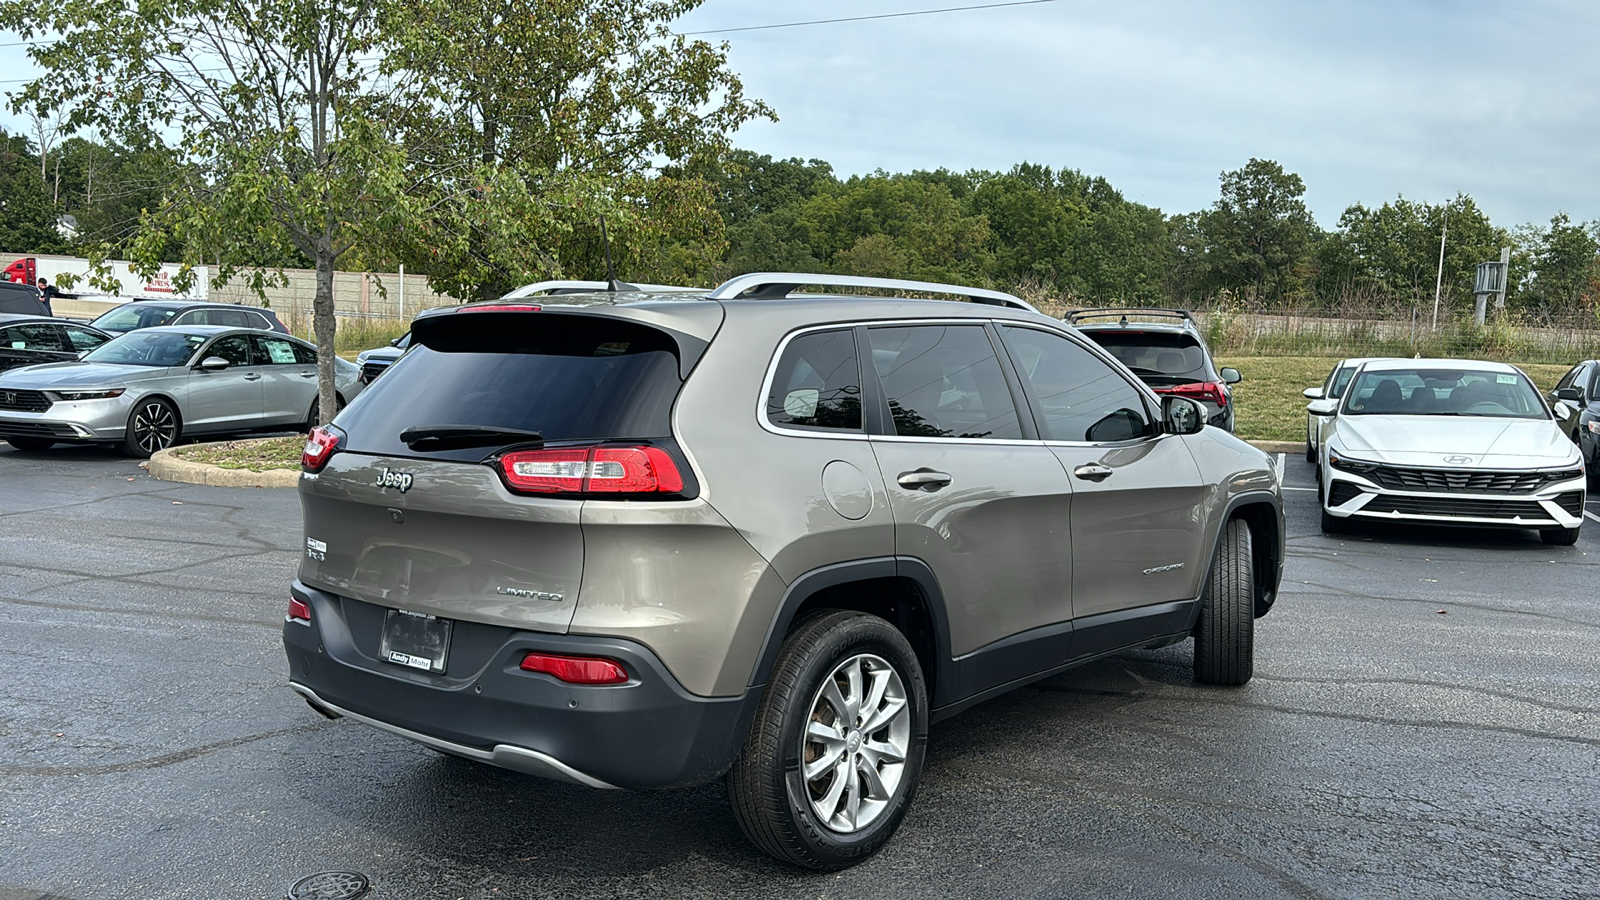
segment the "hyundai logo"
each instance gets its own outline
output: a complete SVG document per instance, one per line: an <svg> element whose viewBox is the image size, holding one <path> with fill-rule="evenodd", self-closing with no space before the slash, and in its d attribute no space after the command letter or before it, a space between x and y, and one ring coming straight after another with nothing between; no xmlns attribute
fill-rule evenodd
<svg viewBox="0 0 1600 900"><path fill-rule="evenodd" d="M1443 457L1443 461L1452 464L1468 464L1472 462L1473 458L1469 456L1457 455Z"/></svg>

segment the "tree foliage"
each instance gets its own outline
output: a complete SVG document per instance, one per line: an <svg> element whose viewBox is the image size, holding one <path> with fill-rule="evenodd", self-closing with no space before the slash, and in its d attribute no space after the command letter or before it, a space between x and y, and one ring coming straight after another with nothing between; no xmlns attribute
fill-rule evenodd
<svg viewBox="0 0 1600 900"><path fill-rule="evenodd" d="M1447 298L1471 297L1477 264L1497 259L1510 239L1505 231L1494 226L1469 195L1459 195L1446 204L1430 204L1398 198L1373 210L1355 203L1342 214L1337 230L1325 240L1319 252L1320 282L1325 295L1349 288L1409 300L1418 305L1431 303L1438 274L1441 235L1448 219L1442 284Z"/></svg>
<svg viewBox="0 0 1600 900"><path fill-rule="evenodd" d="M60 252L63 242L57 228L57 219L44 183L40 176L40 163L27 138L20 135L10 135L0 129L0 248L19 253L47 253Z"/></svg>
<svg viewBox="0 0 1600 900"><path fill-rule="evenodd" d="M1247 291L1256 302L1281 299L1297 291L1305 274L1304 268L1316 234L1316 225L1304 203L1305 186L1299 175L1286 171L1279 162L1252 158L1243 168L1222 173L1220 197L1198 222L1204 241L1202 278L1206 288Z"/></svg>

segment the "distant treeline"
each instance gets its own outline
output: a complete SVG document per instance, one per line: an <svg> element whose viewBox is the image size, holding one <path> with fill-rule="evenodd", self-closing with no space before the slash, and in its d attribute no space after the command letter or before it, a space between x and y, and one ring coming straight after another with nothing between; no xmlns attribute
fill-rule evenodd
<svg viewBox="0 0 1600 900"><path fill-rule="evenodd" d="M838 177L824 160L780 159L734 149L717 161L662 173L680 194L701 193L721 219L656 229L654 240L622 240L615 249L622 277L708 285L734 274L758 270L815 271L979 284L1072 302L1126 302L1205 306L1222 301L1254 309L1432 308L1441 232L1448 219L1443 288L1448 303L1461 310L1472 291L1475 266L1512 247L1510 304L1532 319L1592 311L1600 298L1600 223L1575 223L1559 212L1545 225L1496 226L1465 193L1440 204L1397 199L1375 208L1352 204L1330 232L1319 227L1305 207L1303 179L1271 160L1254 160L1221 175L1217 200L1206 210L1174 215L1128 200L1104 178L1026 162L1006 172L937 170ZM115 253L130 242L141 213L158 206L177 169L165 150L107 146L76 136L49 148L42 162L36 141L0 132L0 250L11 252L74 252L90 244ZM523 273L522 277L600 277L598 233L572 235L548 250L548 271ZM310 262L288 249L258 265L304 267ZM394 258L390 248L372 246L357 255L374 266ZM683 215L664 206L640 210L643 217ZM173 246L168 256L178 260L187 248Z"/></svg>

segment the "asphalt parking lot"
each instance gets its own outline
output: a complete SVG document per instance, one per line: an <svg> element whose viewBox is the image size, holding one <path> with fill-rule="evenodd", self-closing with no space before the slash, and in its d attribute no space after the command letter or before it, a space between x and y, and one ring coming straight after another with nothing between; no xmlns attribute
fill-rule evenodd
<svg viewBox="0 0 1600 900"><path fill-rule="evenodd" d="M904 827L879 858L842 873L818 876L783 867L756 853L737 830L719 784L677 792L601 792L544 782L441 756L356 723L318 718L286 686L279 630L302 531L295 492L201 487L152 481L134 462L95 448L26 454L0 449L0 898L279 898L298 877L331 869L364 872L381 898L604 897L1475 897L1596 897L1600 886L1600 602L1595 599L1600 523L1591 523L1576 547L1545 547L1534 534L1391 527L1336 539L1320 534L1308 464L1287 458L1290 558L1279 606L1257 626L1256 680L1237 690L1192 685L1189 645L1124 654L1011 694L933 728L922 789Z"/></svg>

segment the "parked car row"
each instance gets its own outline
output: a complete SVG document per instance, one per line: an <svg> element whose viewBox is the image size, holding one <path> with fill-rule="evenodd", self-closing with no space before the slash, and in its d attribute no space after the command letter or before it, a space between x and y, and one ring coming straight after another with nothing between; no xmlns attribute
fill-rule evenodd
<svg viewBox="0 0 1600 900"><path fill-rule="evenodd" d="M135 457L146 457L183 437L311 428L318 423L318 353L312 345L290 335L270 310L177 300L133 301L110 311L87 325L45 316L0 314L0 437L19 450L37 452L59 443L109 443ZM340 407L364 388L357 365L335 360L335 385Z"/></svg>
<svg viewBox="0 0 1600 900"><path fill-rule="evenodd" d="M1578 540L1584 517L1587 482L1584 463L1595 456L1580 449L1585 432L1600 437L1588 407L1596 363L1578 366L1544 399L1527 376L1513 365L1485 361L1365 358L1343 360L1333 367L1322 387L1307 389L1307 458L1316 465L1322 531L1336 534L1363 522L1423 522L1456 526L1536 529L1546 544L1572 545Z"/></svg>

